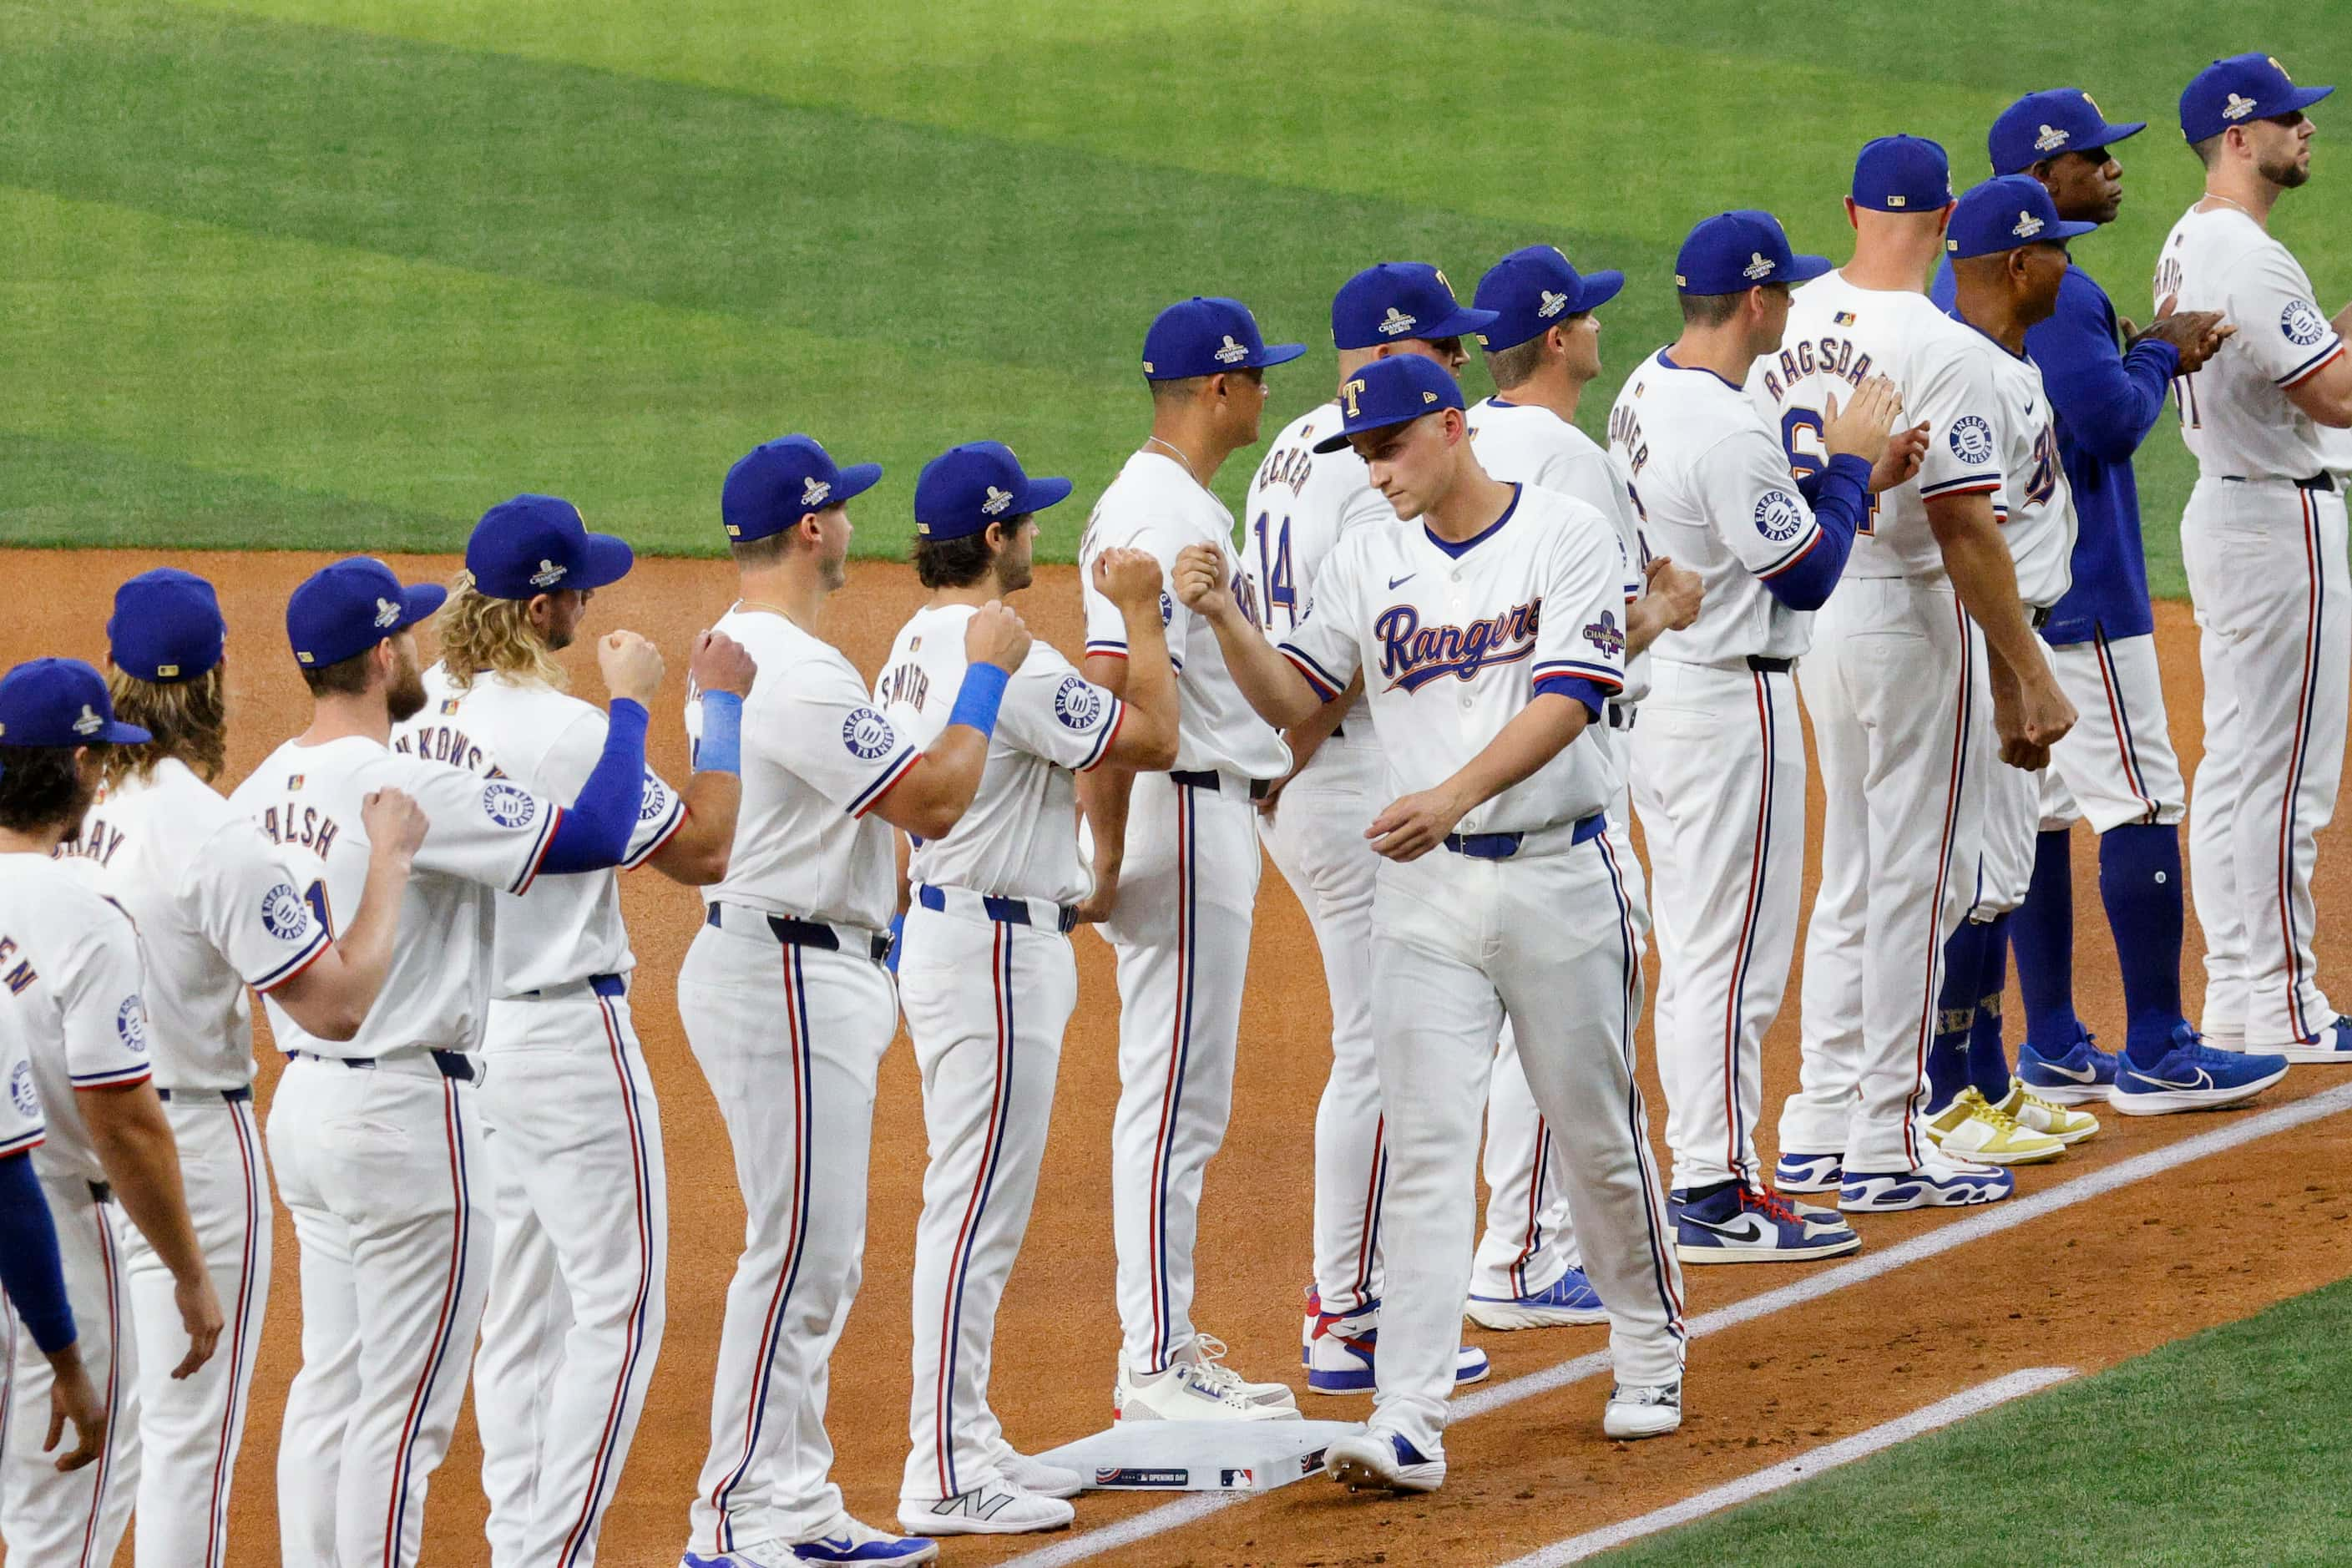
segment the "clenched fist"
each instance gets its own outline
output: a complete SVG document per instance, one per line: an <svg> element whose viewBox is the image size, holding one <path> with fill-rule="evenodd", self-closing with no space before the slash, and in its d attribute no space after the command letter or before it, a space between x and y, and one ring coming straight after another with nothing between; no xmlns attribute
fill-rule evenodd
<svg viewBox="0 0 2352 1568"><path fill-rule="evenodd" d="M992 600L974 613L967 626L965 647L968 662L992 664L1010 673L1018 669L1029 650L1033 637L1019 616L1000 601Z"/></svg>
<svg viewBox="0 0 2352 1568"><path fill-rule="evenodd" d="M1105 549L1095 560L1091 573L1094 588L1124 613L1156 609L1156 602L1162 589L1162 575L1158 561L1147 552L1124 548Z"/></svg>
<svg viewBox="0 0 2352 1568"><path fill-rule="evenodd" d="M373 853L392 857L404 865L409 864L426 837L428 819L416 801L398 789L385 788L369 793L362 800L362 822Z"/></svg>
<svg viewBox="0 0 2352 1568"><path fill-rule="evenodd" d="M607 635L598 642L598 660L612 700L627 699L648 706L659 689L667 668L656 645L632 631L617 630Z"/></svg>
<svg viewBox="0 0 2352 1568"><path fill-rule="evenodd" d="M1206 543L1185 546L1177 556L1171 574L1175 597L1186 607L1213 623L1237 613L1224 556L1214 547Z"/></svg>
<svg viewBox="0 0 2352 1568"><path fill-rule="evenodd" d="M709 629L697 639L689 661L689 680L695 692L718 691L748 698L758 668L748 650L727 635Z"/></svg>

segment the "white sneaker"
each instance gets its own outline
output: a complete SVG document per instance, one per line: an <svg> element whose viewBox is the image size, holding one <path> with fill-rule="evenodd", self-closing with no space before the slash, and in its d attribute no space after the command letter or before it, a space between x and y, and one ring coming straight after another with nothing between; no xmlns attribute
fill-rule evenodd
<svg viewBox="0 0 2352 1568"><path fill-rule="evenodd" d="M1287 1406L1296 1409L1296 1394L1288 1384L1279 1382L1263 1383L1245 1380L1223 1363L1229 1348L1214 1335L1196 1332L1192 1345L1184 1355L1203 1377L1251 1404Z"/></svg>
<svg viewBox="0 0 2352 1568"><path fill-rule="evenodd" d="M1279 1405L1252 1401L1243 1391L1250 1386L1228 1371L1222 1379L1213 1374L1213 1363L1180 1361L1156 1374L1133 1375L1122 1361L1114 1391L1115 1417L1121 1423L1142 1420L1297 1420L1302 1418L1295 1404Z"/></svg>
<svg viewBox="0 0 2352 1568"><path fill-rule="evenodd" d="M1049 1499L1066 1499L1076 1496L1085 1488L1085 1478L1079 1471L1056 1465L1007 1447L1000 1450L999 1468L1004 1478L1024 1489Z"/></svg>
<svg viewBox="0 0 2352 1568"><path fill-rule="evenodd" d="M1380 1431L1369 1431L1335 1439L1325 1450L1325 1473L1354 1492L1369 1487L1406 1493L1428 1493L1442 1487L1446 1467L1444 1459L1428 1460L1401 1436Z"/></svg>
<svg viewBox="0 0 2352 1568"><path fill-rule="evenodd" d="M1603 1431L1608 1437L1620 1440L1634 1440L1667 1435L1678 1429L1682 1420L1680 1403L1680 1382L1669 1384L1640 1387L1613 1386L1604 1412Z"/></svg>
<svg viewBox="0 0 2352 1568"><path fill-rule="evenodd" d="M954 1497L937 1500L901 1500L897 1513L901 1527L921 1535L1010 1534L1065 1529L1074 1521L1075 1509L1066 1501L1037 1494L1014 1482L1002 1479L979 1486Z"/></svg>

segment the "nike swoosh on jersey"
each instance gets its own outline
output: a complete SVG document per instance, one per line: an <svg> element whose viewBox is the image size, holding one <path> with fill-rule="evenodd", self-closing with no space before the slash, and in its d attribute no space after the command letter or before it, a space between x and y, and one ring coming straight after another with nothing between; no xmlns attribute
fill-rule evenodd
<svg viewBox="0 0 2352 1568"><path fill-rule="evenodd" d="M1392 591L1417 576L1417 573L1390 579L1388 584L1388 588Z"/></svg>

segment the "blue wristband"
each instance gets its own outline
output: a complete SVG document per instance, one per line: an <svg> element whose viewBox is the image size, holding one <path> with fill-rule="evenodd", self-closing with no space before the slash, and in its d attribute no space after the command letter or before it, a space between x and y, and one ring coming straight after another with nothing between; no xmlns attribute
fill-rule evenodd
<svg viewBox="0 0 2352 1568"><path fill-rule="evenodd" d="M971 663L968 666L949 720L949 725L967 725L979 731L984 737L992 734L1001 702L1011 678L1008 672L992 664Z"/></svg>
<svg viewBox="0 0 2352 1568"><path fill-rule="evenodd" d="M731 692L709 691L701 694L702 728L694 756L694 770L740 774L740 726L743 699Z"/></svg>

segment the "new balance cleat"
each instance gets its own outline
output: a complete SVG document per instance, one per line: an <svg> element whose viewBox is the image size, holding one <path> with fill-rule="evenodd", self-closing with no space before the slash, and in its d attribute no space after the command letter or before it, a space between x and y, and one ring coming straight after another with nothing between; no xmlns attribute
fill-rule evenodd
<svg viewBox="0 0 2352 1568"><path fill-rule="evenodd" d="M2014 1179L2006 1169L1966 1162L1940 1152L1927 1155L1916 1168L1887 1173L1847 1173L1841 1187L1839 1208L1849 1213L1885 1213L1933 1207L1968 1206L1996 1202L2011 1194Z"/></svg>
<svg viewBox="0 0 2352 1568"><path fill-rule="evenodd" d="M1304 1355L1309 1393L1324 1394L1350 1394L1375 1391L1379 1304L1375 1301L1352 1314L1320 1314ZM1486 1352L1475 1346L1464 1345L1457 1350L1456 1386L1483 1381L1492 1370Z"/></svg>
<svg viewBox="0 0 2352 1568"><path fill-rule="evenodd" d="M1947 1108L1926 1120L1925 1131L1937 1148L1955 1159L2004 1166L2041 1163L2061 1157L2066 1145L2053 1136L2030 1130L2013 1117L1991 1105L1975 1087L1963 1089Z"/></svg>
<svg viewBox="0 0 2352 1568"><path fill-rule="evenodd" d="M1777 1161L1774 1184L1777 1190L1798 1192L1832 1192L1838 1190L1842 1181L1842 1153L1800 1153L1783 1152Z"/></svg>
<svg viewBox="0 0 2352 1568"><path fill-rule="evenodd" d="M1055 1465L1033 1456L1025 1455L999 1444L999 1465L1003 1477L1022 1489L1045 1498L1066 1499L1077 1495L1085 1487L1085 1478L1079 1471Z"/></svg>
<svg viewBox="0 0 2352 1568"><path fill-rule="evenodd" d="M2035 1094L2058 1106L2072 1106L2103 1099L2116 1076L2119 1056L2097 1049L2091 1034L2078 1026L2077 1039L2062 1054L2050 1057L2036 1049L2030 1038L2018 1047L2016 1077Z"/></svg>
<svg viewBox="0 0 2352 1568"><path fill-rule="evenodd" d="M1009 1534L1052 1531L1066 1528L1075 1521L1075 1510L1069 1502L1034 1493L1015 1483L999 1479L950 1498L901 1500L897 1513L901 1527L929 1536L965 1534Z"/></svg>
<svg viewBox="0 0 2352 1568"><path fill-rule="evenodd" d="M1759 1191L1736 1181L1696 1200L1678 1191L1670 1200L1679 1259L1689 1264L1796 1262L1835 1257L1858 1249L1861 1239L1834 1211L1794 1207L1769 1189Z"/></svg>
<svg viewBox="0 0 2352 1568"><path fill-rule="evenodd" d="M2012 1078L2009 1093L1992 1108L2017 1121L2024 1129L2053 1138L2063 1146L2070 1147L2099 1132L2100 1123L2094 1114L2057 1104L2027 1087L2021 1079Z"/></svg>
<svg viewBox="0 0 2352 1568"><path fill-rule="evenodd" d="M2110 1106L2126 1115L2154 1115L2219 1109L2244 1101L2283 1079L2290 1065L2283 1054L2257 1055L2210 1047L2185 1023L2175 1029L2171 1047L2158 1063L2142 1068L2125 1056L2108 1096Z"/></svg>
<svg viewBox="0 0 2352 1568"><path fill-rule="evenodd" d="M1427 1493L1440 1489L1445 1477L1445 1461L1427 1459L1401 1436L1370 1430L1336 1439L1324 1451L1324 1473L1353 1492L1371 1488L1403 1493Z"/></svg>
<svg viewBox="0 0 2352 1568"><path fill-rule="evenodd" d="M1607 1311L1580 1268L1571 1268L1543 1291L1514 1298L1498 1298L1470 1294L1465 1305L1465 1315L1479 1327L1498 1331L1600 1323L1607 1321Z"/></svg>
<svg viewBox="0 0 2352 1568"><path fill-rule="evenodd" d="M1669 1384L1631 1388L1621 1384L1613 1387L1604 1411L1603 1427L1605 1436L1616 1440L1635 1440L1668 1435L1679 1428L1682 1419L1680 1382Z"/></svg>

